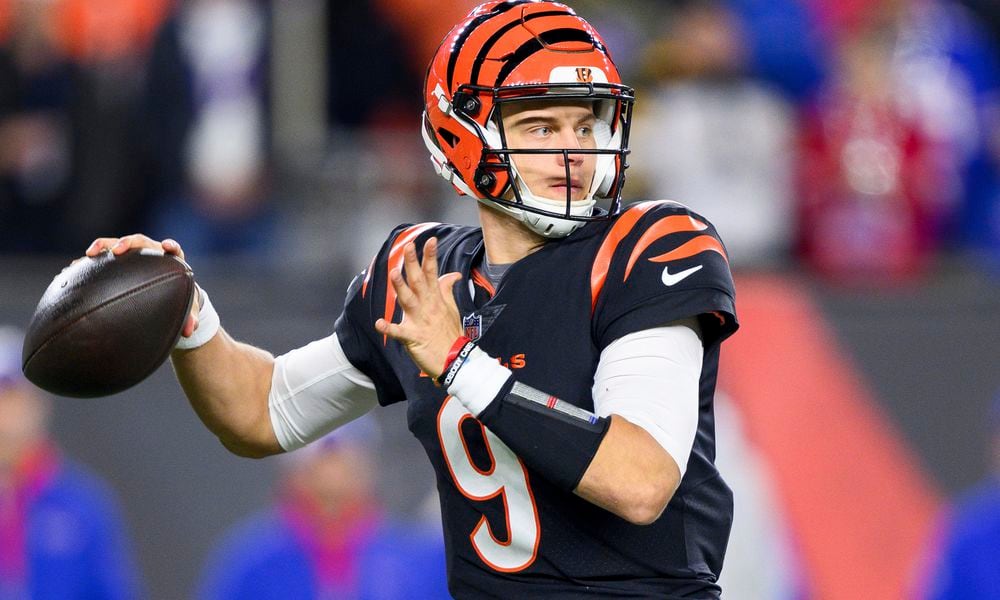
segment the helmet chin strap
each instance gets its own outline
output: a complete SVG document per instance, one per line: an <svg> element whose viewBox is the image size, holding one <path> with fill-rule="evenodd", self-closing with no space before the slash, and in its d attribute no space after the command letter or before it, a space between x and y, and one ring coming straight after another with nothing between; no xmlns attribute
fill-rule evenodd
<svg viewBox="0 0 1000 600"><path fill-rule="evenodd" d="M566 199L557 200L535 195L529 188L522 178L513 160L511 160L511 170L514 178L513 185L516 185L523 205L545 211L550 214L541 214L529 211L514 209L518 214L518 218L533 231L544 237L551 238L560 238L565 237L583 225L583 221L574 221L557 215L566 211ZM585 199L570 202L569 209L569 214L573 216L589 216L596 202L592 190Z"/></svg>

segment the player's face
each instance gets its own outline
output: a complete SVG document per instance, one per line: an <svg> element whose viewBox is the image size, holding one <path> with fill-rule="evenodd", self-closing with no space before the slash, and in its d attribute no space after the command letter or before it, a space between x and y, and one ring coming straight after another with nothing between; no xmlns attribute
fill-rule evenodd
<svg viewBox="0 0 1000 600"><path fill-rule="evenodd" d="M591 102L575 102L538 100L513 103L504 106L502 118L508 147L512 149L595 149L597 145L594 135L595 116ZM523 181L535 196L553 200L566 200L568 185L572 201L586 200L595 172L596 154L584 154L561 154L515 154L510 155ZM566 171L568 161L570 176L567 181Z"/></svg>

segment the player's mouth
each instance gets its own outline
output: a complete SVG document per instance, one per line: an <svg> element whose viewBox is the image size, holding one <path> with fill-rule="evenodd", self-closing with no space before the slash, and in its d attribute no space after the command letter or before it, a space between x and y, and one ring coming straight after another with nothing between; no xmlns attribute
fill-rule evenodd
<svg viewBox="0 0 1000 600"><path fill-rule="evenodd" d="M582 180L578 178L571 178L568 182L564 177L549 183L549 188L556 198L565 198L567 194L567 188L569 189L570 197L575 200L581 199L585 192Z"/></svg>

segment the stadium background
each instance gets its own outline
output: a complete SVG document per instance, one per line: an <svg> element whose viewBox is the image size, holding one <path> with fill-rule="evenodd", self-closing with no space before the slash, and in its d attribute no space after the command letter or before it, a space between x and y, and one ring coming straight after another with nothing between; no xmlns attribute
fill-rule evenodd
<svg viewBox="0 0 1000 600"><path fill-rule="evenodd" d="M636 0L622 3L578 2L573 5L604 33L628 81L636 81L647 139L637 138L630 198L668 197L687 202L716 222L732 253L743 329L723 353L720 464L743 500L727 570L730 598L920 598L941 520L952 500L989 475L993 467L991 405L1000 387L999 208L994 160L996 71L995 12L946 1L679 2ZM0 43L4 55L0 119L0 322L25 325L47 282L96 235L163 230L184 244L197 274L234 336L280 353L330 332L347 283L398 221L473 220L476 213L433 175L416 131L422 68L446 29L475 3L390 0L344 3L298 0L270 4L216 0L186 2L1 0ZM152 598L188 597L206 554L224 529L269 501L276 465L232 457L201 427L166 366L143 384L114 398L56 401L54 430L61 447L105 476L120 494ZM917 89L903 87L872 99L850 86L851 51L883 66L893 82L913 73L914 53L955 60L947 78L926 77L925 97L966 99L972 126L922 130L919 118L895 166L905 201L860 185L866 204L829 192L822 154L822 107L869 102L882 109ZM380 487L391 510L414 517L425 513L433 477L398 407L381 410ZM195 21L223 38L237 24L257 23L260 36L197 52L182 29ZM27 86L36 66L17 58L19 45L40 43L25 31L45 33L55 65ZM953 30L977 31L977 50L948 47L948 36L927 26L928 11ZM194 56L213 56L242 56L243 71L198 70ZM63 158L25 163L17 154L39 146ZM41 163L41 173L64 178L49 187L27 176ZM42 116L40 127L11 127L23 116ZM893 208L876 220L865 207L880 202ZM907 170L913 144L930 149ZM204 6L238 8L192 18ZM956 123L945 106L943 124Z"/></svg>

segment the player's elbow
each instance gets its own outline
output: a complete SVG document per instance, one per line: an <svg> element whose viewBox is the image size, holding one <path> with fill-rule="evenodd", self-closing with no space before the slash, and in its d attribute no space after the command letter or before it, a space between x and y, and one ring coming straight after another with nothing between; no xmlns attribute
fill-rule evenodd
<svg viewBox="0 0 1000 600"><path fill-rule="evenodd" d="M674 488L669 482L653 481L632 487L626 501L621 504L617 515L632 524L642 526L649 525L658 520L666 508L672 496Z"/></svg>
<svg viewBox="0 0 1000 600"><path fill-rule="evenodd" d="M647 465L643 472L622 486L623 493L617 505L622 508L618 515L634 525L650 525L661 517L679 485L681 475L672 459L664 455L664 460Z"/></svg>
<svg viewBox="0 0 1000 600"><path fill-rule="evenodd" d="M283 451L279 444L271 426L268 415L263 415L239 428L218 428L214 431L222 445L231 453L240 457L258 459L281 453Z"/></svg>
<svg viewBox="0 0 1000 600"><path fill-rule="evenodd" d="M261 459L281 452L267 444L249 441L243 438L220 435L219 439L222 445L231 453L237 456L245 458Z"/></svg>

